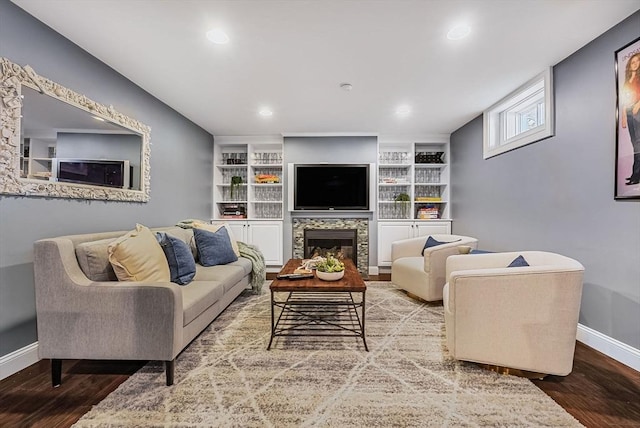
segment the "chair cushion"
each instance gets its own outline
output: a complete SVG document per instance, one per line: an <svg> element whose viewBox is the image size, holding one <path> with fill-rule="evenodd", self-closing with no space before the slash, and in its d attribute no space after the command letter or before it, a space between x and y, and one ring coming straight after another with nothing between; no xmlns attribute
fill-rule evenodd
<svg viewBox="0 0 640 428"><path fill-rule="evenodd" d="M204 266L213 266L230 263L239 260L234 251L226 228L221 227L215 232L211 232L205 229L195 228L194 233L195 240L198 251L200 264Z"/></svg>
<svg viewBox="0 0 640 428"><path fill-rule="evenodd" d="M157 232L157 238L163 250L169 266L171 281L180 285L186 285L192 280L196 273L196 266L194 258L190 248L185 242L180 239L163 232Z"/></svg>
<svg viewBox="0 0 640 428"><path fill-rule="evenodd" d="M164 282L170 282L170 272L168 263L163 251L158 242L154 234L145 226L138 224L134 230L117 239L108 246L109 260L117 276L119 281Z"/></svg>

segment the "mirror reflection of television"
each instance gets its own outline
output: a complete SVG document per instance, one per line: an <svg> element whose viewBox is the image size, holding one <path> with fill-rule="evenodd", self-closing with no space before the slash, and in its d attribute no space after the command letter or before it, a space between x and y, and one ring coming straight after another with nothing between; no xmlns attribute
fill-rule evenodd
<svg viewBox="0 0 640 428"><path fill-rule="evenodd" d="M294 210L369 210L369 164L296 164L294 171Z"/></svg>
<svg viewBox="0 0 640 428"><path fill-rule="evenodd" d="M59 182L67 182L117 188L130 188L130 172L129 161L125 160L92 160L70 159L56 159L54 168L55 176Z"/></svg>

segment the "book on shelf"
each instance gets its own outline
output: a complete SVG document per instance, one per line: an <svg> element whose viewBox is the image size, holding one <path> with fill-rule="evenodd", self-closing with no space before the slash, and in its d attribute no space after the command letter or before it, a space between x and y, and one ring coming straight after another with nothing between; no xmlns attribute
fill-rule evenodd
<svg viewBox="0 0 640 428"><path fill-rule="evenodd" d="M434 206L425 206L427 207L422 207L418 209L417 216L418 219L438 219L440 218L440 214L438 208Z"/></svg>
<svg viewBox="0 0 640 428"><path fill-rule="evenodd" d="M246 208L244 205L236 204L223 204L221 208L222 208L222 218L246 218Z"/></svg>

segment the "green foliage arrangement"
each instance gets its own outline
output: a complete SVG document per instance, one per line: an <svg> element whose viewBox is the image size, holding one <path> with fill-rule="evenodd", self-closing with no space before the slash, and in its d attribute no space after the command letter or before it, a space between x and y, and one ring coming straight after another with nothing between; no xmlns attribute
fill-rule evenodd
<svg viewBox="0 0 640 428"><path fill-rule="evenodd" d="M328 255L325 260L316 263L316 270L323 272L342 272L345 268L343 262L339 260L332 255Z"/></svg>

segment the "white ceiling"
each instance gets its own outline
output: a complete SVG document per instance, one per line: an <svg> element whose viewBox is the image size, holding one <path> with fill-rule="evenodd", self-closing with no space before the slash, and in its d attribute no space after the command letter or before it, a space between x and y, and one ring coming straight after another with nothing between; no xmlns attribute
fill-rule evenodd
<svg viewBox="0 0 640 428"><path fill-rule="evenodd" d="M12 0L13 2L214 135L253 135L310 133L434 134L454 131L546 67L557 63L640 8L640 0L233 0L224 1L202 0ZM446 32L454 25L463 21L473 28L470 36L457 42L446 39ZM224 29L231 39L227 45L214 45L207 40L204 33L215 26ZM394 114L399 105L409 105L412 111L406 118ZM275 112L267 119L256 113L266 105ZM354 85L349 93L338 86L345 81ZM117 100L96 100L103 103L117 105Z"/></svg>

